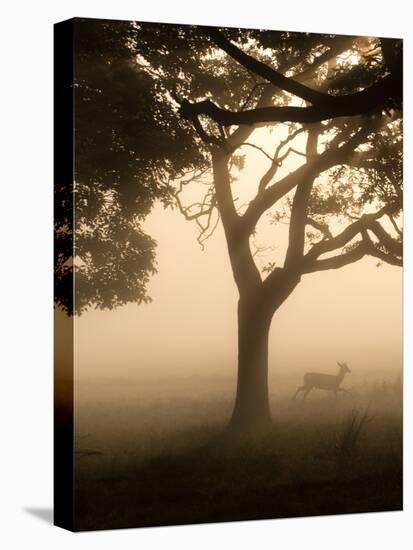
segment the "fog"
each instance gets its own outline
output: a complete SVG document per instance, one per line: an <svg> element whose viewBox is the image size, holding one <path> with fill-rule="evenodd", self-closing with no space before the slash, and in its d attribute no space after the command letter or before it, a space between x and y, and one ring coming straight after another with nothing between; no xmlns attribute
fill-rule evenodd
<svg viewBox="0 0 413 550"><path fill-rule="evenodd" d="M237 291L233 280L221 225L202 249L196 240L197 229L194 223L186 221L179 212L156 205L145 223L145 229L157 242L158 273L151 279L148 292L153 302L141 305L131 304L112 311L90 311L75 320L75 371L77 380L154 377L211 376L235 377L237 349L236 334ZM315 369L336 373L336 361L345 361L352 367L355 378L361 373L382 375L384 371L400 371L402 362L402 269L385 264L377 267L377 259L367 257L357 263L339 269L305 275L297 288L274 316L270 336L270 380L279 375ZM268 166L268 162L260 152L244 146L241 151L246 157L245 170L235 174L239 179L233 186L233 193L239 206L251 197L261 176ZM260 224L255 243L259 245L272 245L273 249L256 258L258 264L262 266L273 258L282 263L285 246L285 226L270 224L265 217ZM264 129L254 132L254 141L271 153L280 137ZM298 166L303 160L293 154L280 170L280 177ZM295 148L303 147L296 139Z"/></svg>

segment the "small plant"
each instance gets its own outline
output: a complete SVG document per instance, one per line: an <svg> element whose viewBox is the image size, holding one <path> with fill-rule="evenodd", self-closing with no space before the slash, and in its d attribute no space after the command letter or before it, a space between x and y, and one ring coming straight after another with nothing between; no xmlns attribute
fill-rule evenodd
<svg viewBox="0 0 413 550"><path fill-rule="evenodd" d="M367 409L362 413L356 409L353 408L341 424L340 428L336 431L335 442L335 448L334 450L338 468L340 471L348 468L351 464L355 456L362 431L364 430L366 425L371 419Z"/></svg>

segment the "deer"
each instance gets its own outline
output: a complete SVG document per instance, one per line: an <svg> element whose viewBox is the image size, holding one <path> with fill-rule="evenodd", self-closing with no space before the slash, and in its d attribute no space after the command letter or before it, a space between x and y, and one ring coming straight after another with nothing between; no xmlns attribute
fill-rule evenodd
<svg viewBox="0 0 413 550"><path fill-rule="evenodd" d="M327 390L334 392L334 393L337 398L337 392L344 392L348 391L340 387L340 385L343 380L346 373L350 373L351 371L346 363L336 362L339 366L339 371L337 375L332 375L320 373L315 373L309 372L304 375L304 385L298 387L296 392L293 397L294 400L300 391L304 392L303 398L304 400L313 388Z"/></svg>

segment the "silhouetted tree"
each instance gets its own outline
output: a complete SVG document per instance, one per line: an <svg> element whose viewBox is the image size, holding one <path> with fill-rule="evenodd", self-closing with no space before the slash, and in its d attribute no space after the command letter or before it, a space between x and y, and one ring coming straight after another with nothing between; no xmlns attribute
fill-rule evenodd
<svg viewBox="0 0 413 550"><path fill-rule="evenodd" d="M57 305L72 314L72 272L76 269L75 300L75 311L80 314L90 306L101 308L111 308L130 302L144 302L150 299L146 292L146 285L151 275L156 272L155 253L155 241L143 231L141 224L150 211L155 200L160 200L167 207L173 199L172 188L164 181L182 176L186 171L206 166L206 159L192 138L192 132L188 125L176 123L176 110L172 104L164 100L162 87L149 71L138 63L134 46L137 29L128 22L97 20L77 20L75 24L75 92L74 96L75 118L75 181L72 187L57 181L55 185L55 297ZM74 219L70 206L74 202Z"/></svg>
<svg viewBox="0 0 413 550"><path fill-rule="evenodd" d="M238 290L238 385L231 425L233 430L256 430L270 425L268 390L268 333L273 316L307 273L340 268L369 255L394 265L402 265L402 232L399 224L402 205L402 48L399 40L282 32L148 24L124 26L124 52L100 69L111 87L100 92L78 111L79 139L85 146L79 177L88 192L109 194L110 200L89 203L94 215L85 211L84 224L100 232L100 216L107 216L105 208L114 209L111 196L116 195L115 222L121 224L146 215L156 197L168 204L175 203L185 217L198 223L200 244L212 233L219 218L222 222L234 277ZM153 242L147 241L151 261L141 261L138 254L128 256L120 279L116 264L125 248L122 231L103 230L111 251L108 269L105 255L99 257L103 277L96 279L97 260L87 274L93 292L80 304L93 303L101 307L143 298L143 289L153 261ZM268 212L274 224L288 223L288 244L282 266L271 262L260 270L255 261L252 241L259 221ZM238 206L232 190L236 170L242 170L244 158L240 150L248 146L258 148L268 161L268 170L249 185L256 191L246 206ZM274 134L274 152L269 152L248 141L257 127L277 125L281 139ZM282 178L278 176L280 166L293 154L301 161L295 170ZM84 63L84 80L77 83L87 98L90 60ZM102 142L94 126L99 116L113 132L106 131ZM199 198L189 204L185 203L185 192L190 186L198 188ZM88 138L95 146L94 170L89 170ZM100 52L100 32L91 41ZM121 103L120 109L106 111L106 106ZM119 23L109 23L108 28L120 29ZM135 250L145 249L141 241Z"/></svg>

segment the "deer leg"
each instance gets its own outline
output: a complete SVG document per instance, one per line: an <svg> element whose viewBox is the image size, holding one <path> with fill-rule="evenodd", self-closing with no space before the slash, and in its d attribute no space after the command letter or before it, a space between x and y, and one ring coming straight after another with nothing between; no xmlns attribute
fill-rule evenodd
<svg viewBox="0 0 413 550"><path fill-rule="evenodd" d="M306 399L307 396L312 389L313 389L312 386L308 388L305 388L305 391L303 395L303 400Z"/></svg>
<svg viewBox="0 0 413 550"><path fill-rule="evenodd" d="M298 387L296 392L293 396L292 399L295 399L300 391L303 391L305 388L305 386L302 386Z"/></svg>

